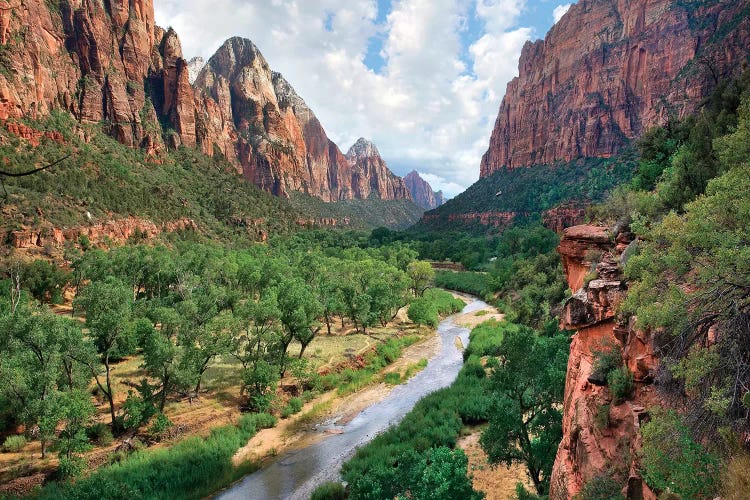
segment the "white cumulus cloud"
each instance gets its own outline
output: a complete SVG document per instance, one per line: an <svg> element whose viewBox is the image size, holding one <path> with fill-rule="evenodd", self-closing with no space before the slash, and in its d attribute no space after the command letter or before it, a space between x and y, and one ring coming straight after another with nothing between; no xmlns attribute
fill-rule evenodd
<svg viewBox="0 0 750 500"><path fill-rule="evenodd" d="M569 4L563 4L558 6L554 8L553 13L553 17L554 23L557 23L569 9L572 5L572 3L567 3Z"/></svg>
<svg viewBox="0 0 750 500"><path fill-rule="evenodd" d="M207 60L229 36L245 36L257 44L274 70L281 72L319 117L328 134L344 151L361 135L374 141L393 171L402 176L414 168L448 196L455 196L478 178L480 159L486 148L507 82L516 74L521 47L533 35L531 28L518 25L526 0L393 0L385 21L379 22L377 0L215 0L211 2L195 0L162 0L155 3L157 23L175 28L180 36L185 57L202 56ZM383 39L379 54L385 65L376 73L364 63L373 37ZM468 18L475 19L480 27L468 33Z"/></svg>

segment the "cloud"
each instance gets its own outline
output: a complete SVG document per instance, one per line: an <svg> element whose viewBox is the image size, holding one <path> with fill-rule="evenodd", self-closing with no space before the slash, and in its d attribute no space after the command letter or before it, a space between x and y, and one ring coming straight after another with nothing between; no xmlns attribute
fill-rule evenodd
<svg viewBox="0 0 750 500"><path fill-rule="evenodd" d="M281 72L313 109L329 135L345 151L361 135L374 141L393 171L402 175L416 168L452 197L478 179L480 157L488 147L490 135L507 82L517 73L518 59L523 44L532 36L532 28L517 25L527 0L345 0L217 0L210 2L195 0L162 0L155 5L157 22L178 31L186 58L198 55L208 59L227 37L238 35L253 39L274 70ZM365 65L373 36L383 41L378 46L383 65L375 71ZM391 3L386 16L378 10Z"/></svg>
<svg viewBox="0 0 750 500"><path fill-rule="evenodd" d="M572 5L572 3L567 3L569 4L563 4L558 6L554 8L553 13L554 24L555 23L557 23L569 9Z"/></svg>

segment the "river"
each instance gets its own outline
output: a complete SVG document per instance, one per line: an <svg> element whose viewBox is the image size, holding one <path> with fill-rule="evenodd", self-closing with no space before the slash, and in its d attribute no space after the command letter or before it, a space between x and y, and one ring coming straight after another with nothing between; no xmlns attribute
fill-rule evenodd
<svg viewBox="0 0 750 500"><path fill-rule="evenodd" d="M215 497L221 500L308 500L315 487L325 481L340 479L339 472L341 467L354 453L357 447L364 445L389 427L399 422L421 398L434 391L452 384L462 366L462 352L456 347L455 338L459 337L464 345L468 344L469 329L456 325L452 316L442 321L437 329L441 344L439 352L430 360L426 368L406 383L395 387L388 396L364 410L346 425L338 426L331 422L324 423L316 428L316 433L327 434L324 438L305 448L288 452L277 457L275 461L245 478ZM482 309L488 305L474 298L461 312L468 313ZM330 434L332 430L341 434Z"/></svg>

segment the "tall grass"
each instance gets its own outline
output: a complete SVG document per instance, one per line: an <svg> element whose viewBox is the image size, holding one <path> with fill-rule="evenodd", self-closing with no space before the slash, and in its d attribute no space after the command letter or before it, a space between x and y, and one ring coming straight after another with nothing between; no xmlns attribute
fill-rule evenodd
<svg viewBox="0 0 750 500"><path fill-rule="evenodd" d="M256 466L249 463L239 467L233 466L232 457L259 429L271 427L276 424L276 418L267 414L244 415L237 426L226 426L214 429L207 438L191 437L167 449L145 450L135 452L124 460L101 468L71 484L51 484L39 492L38 498L45 499L160 499L182 498L187 499L201 499L230 484L240 477L253 471Z"/></svg>

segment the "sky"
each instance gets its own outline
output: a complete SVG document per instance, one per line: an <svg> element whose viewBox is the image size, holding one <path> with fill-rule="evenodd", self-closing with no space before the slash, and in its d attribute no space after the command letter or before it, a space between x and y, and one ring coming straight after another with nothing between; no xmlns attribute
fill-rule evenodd
<svg viewBox="0 0 750 500"><path fill-rule="evenodd" d="M241 36L251 39L261 50L272 69L283 74L318 117L330 138L345 152L361 136L373 141L390 167L399 176L416 169L436 190L443 190L448 197L454 197L478 179L480 161L489 144L490 136L507 83L517 74L518 61L524 42L541 38L571 5L559 0L155 0L156 20L161 27L173 27L180 36L185 59L200 56L207 60L228 37Z"/></svg>

